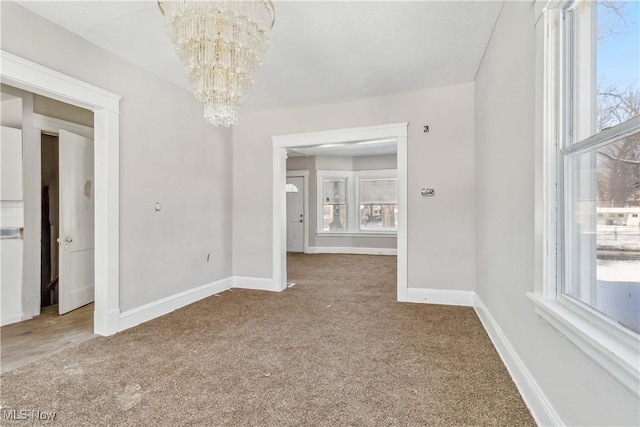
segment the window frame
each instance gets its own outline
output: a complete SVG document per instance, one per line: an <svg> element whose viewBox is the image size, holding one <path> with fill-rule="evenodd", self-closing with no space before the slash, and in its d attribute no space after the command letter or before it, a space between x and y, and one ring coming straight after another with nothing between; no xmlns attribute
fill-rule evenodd
<svg viewBox="0 0 640 427"><path fill-rule="evenodd" d="M565 13L579 5L580 0L562 2L550 1L542 13L543 36L542 107L541 169L539 173L544 182L538 197L538 207L541 211L540 234L541 261L538 265L543 272L538 278L541 282L535 291L526 294L534 303L536 313L595 361L611 375L640 398L640 335L624 327L590 306L564 294L564 287L567 275L565 271L565 248L567 241L565 234L566 213L564 208L567 179L565 172L565 161L573 154L590 151L636 132L640 129L640 118L636 117L620 125L610 128L577 142L572 141L576 119L573 112L575 105L573 96L568 92L573 89L572 80L575 61L574 52L570 45L575 28L567 28L571 21L564 19ZM568 139L572 144L564 144Z"/></svg>
<svg viewBox="0 0 640 427"><path fill-rule="evenodd" d="M397 169L381 169L377 170L347 171L345 170L316 170L317 192L317 209L316 232L318 237L337 236L350 237L361 236L390 237L397 237L397 230L362 230L360 227L360 179L398 179ZM347 225L346 230L323 230L323 211L324 181L327 179L346 179L346 211Z"/></svg>
<svg viewBox="0 0 640 427"><path fill-rule="evenodd" d="M323 233L334 235L348 232L351 218L350 211L350 194L351 192L349 187L353 177L349 175L343 175L338 171L317 171L317 211L316 222L318 234ZM324 207L325 205L324 198L324 184L325 180L345 180L345 210L346 222L344 230L323 230Z"/></svg>
<svg viewBox="0 0 640 427"><path fill-rule="evenodd" d="M374 231L366 229L362 229L361 225L360 216L361 194L361 181L366 180L396 180L396 189L397 187L397 170L393 169L394 170L376 170L358 171L354 173L356 187L355 191L356 201L356 205L355 210L357 214L356 221L358 233L388 235L397 235L397 227L393 230L378 230ZM396 207L398 206L397 199L396 201Z"/></svg>

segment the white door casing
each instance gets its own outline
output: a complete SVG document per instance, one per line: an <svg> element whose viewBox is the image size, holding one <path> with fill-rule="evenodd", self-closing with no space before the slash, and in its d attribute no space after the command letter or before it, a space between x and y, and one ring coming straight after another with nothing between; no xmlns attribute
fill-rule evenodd
<svg viewBox="0 0 640 427"><path fill-rule="evenodd" d="M287 190L287 252L304 252L304 230L306 226L306 219L304 209L304 177L287 177L287 185L292 191Z"/></svg>
<svg viewBox="0 0 640 427"><path fill-rule="evenodd" d="M279 291L287 290L286 269L286 196L283 190L286 184L286 176L292 172L286 170L287 149L297 147L311 146L325 144L338 144L353 143L368 140L376 140L394 138L397 143L398 197L397 262L397 301L408 301L408 284L407 279L408 261L407 244L408 238L407 211L408 185L407 162L408 122L390 124L313 132L272 136L272 145L273 179L272 183L273 201L272 247L273 265L272 278L275 288Z"/></svg>
<svg viewBox="0 0 640 427"><path fill-rule="evenodd" d="M59 269L59 313L63 314L94 301L94 189L93 140L63 130L59 131L59 193L60 198Z"/></svg>
<svg viewBox="0 0 640 427"><path fill-rule="evenodd" d="M121 96L30 61L0 49L1 64L0 76L5 84L87 109L94 112L95 213L95 284L94 333L102 335L112 335L120 330L119 273L119 120ZM33 198L41 191L39 181L35 181L29 188ZM38 280L33 282L30 290L36 299L40 291L40 284ZM32 220L34 229L38 228L39 220L38 213L34 213Z"/></svg>

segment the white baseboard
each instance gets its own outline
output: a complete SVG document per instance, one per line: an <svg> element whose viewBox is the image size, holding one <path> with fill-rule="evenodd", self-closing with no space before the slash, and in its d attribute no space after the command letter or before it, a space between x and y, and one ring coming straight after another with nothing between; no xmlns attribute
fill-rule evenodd
<svg viewBox="0 0 640 427"><path fill-rule="evenodd" d="M307 247L307 253L312 254L335 254L339 253L348 254L373 255L397 255L397 248L372 248L350 247Z"/></svg>
<svg viewBox="0 0 640 427"><path fill-rule="evenodd" d="M226 278L208 284L176 294L125 312L120 314L120 331L124 330L148 321L171 312L177 309L223 291L230 289L233 283L232 278Z"/></svg>
<svg viewBox="0 0 640 427"><path fill-rule="evenodd" d="M528 370L524 363L520 358L485 305L477 294L475 294L473 304L476 312L496 349L518 389L524 401L528 407L534 419L539 426L561 426L566 425L562 420L547 397Z"/></svg>
<svg viewBox="0 0 640 427"><path fill-rule="evenodd" d="M439 304L446 305L469 306L473 306L473 297L475 292L471 291L453 290L427 289L419 288L408 288L406 293L407 297L406 302L417 303Z"/></svg>
<svg viewBox="0 0 640 427"><path fill-rule="evenodd" d="M273 279L269 278L246 277L244 276L233 276L233 283L232 287L241 289L258 290L270 291L277 292L282 291L274 284Z"/></svg>

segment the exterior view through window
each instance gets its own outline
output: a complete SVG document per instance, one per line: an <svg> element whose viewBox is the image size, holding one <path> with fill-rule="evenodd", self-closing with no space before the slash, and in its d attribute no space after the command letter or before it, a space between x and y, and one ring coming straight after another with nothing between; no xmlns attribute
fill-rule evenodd
<svg viewBox="0 0 640 427"><path fill-rule="evenodd" d="M560 292L590 309L598 311L624 327L638 333L640 329L640 134L639 129L640 117L640 2L587 2L575 4L564 13L565 38L571 42L563 56L565 75L565 105L564 130L558 153L561 171L558 182L562 189L558 215L563 236L561 247L563 254Z"/></svg>
<svg viewBox="0 0 640 427"><path fill-rule="evenodd" d="M323 179L323 230L327 231L332 230L346 230L347 226L346 183L348 179Z"/></svg>
<svg viewBox="0 0 640 427"><path fill-rule="evenodd" d="M360 230L376 230L393 231L397 230L397 179L362 179L359 181L360 187Z"/></svg>

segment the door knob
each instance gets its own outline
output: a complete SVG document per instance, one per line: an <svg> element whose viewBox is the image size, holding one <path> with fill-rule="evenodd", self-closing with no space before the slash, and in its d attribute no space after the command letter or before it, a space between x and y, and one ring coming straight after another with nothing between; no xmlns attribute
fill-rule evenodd
<svg viewBox="0 0 640 427"><path fill-rule="evenodd" d="M68 237L64 240L69 243L73 241L74 240L70 237Z"/></svg>

